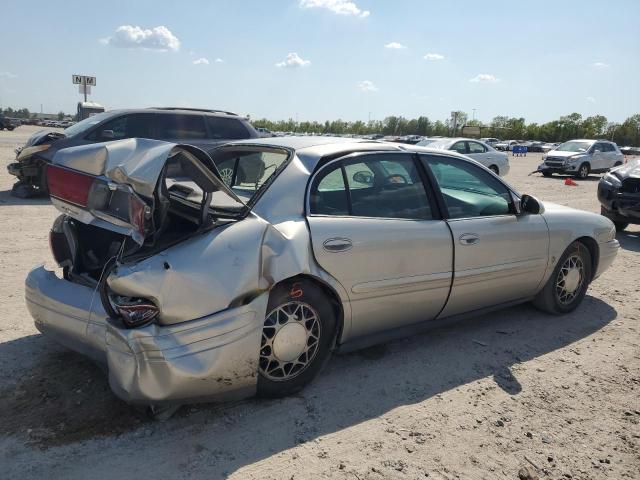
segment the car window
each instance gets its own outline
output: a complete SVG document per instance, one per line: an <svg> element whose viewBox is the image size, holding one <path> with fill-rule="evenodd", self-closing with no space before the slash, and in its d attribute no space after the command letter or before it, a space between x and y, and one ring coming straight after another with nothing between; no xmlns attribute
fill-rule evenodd
<svg viewBox="0 0 640 480"><path fill-rule="evenodd" d="M466 154L467 152L465 144L465 142L461 141L455 143L448 149L454 151L455 151L462 154Z"/></svg>
<svg viewBox="0 0 640 480"><path fill-rule="evenodd" d="M152 126L152 115L146 114L130 114L128 115L120 116L101 125L87 136L87 139L96 141L115 140L127 138L154 138L151 130ZM103 132L111 131L113 136L105 136Z"/></svg>
<svg viewBox="0 0 640 480"><path fill-rule="evenodd" d="M312 188L310 196L310 212L315 214L326 215L338 215L345 216L350 214L347 192L340 162L335 167L319 177L317 179Z"/></svg>
<svg viewBox="0 0 640 480"><path fill-rule="evenodd" d="M235 119L222 117L210 116L206 116L207 124L208 125L210 138L217 139L226 139L230 140L239 139L245 139L250 138L249 133L241 121Z"/></svg>
<svg viewBox="0 0 640 480"><path fill-rule="evenodd" d="M157 126L157 133L156 138L161 140L172 139L188 140L189 139L205 139L207 135L203 116L199 115L175 114L157 114L155 117L155 122Z"/></svg>
<svg viewBox="0 0 640 480"><path fill-rule="evenodd" d="M223 152L213 157L222 179L240 198L246 201L250 200L258 189L265 184L288 158L288 153L281 151L251 151Z"/></svg>
<svg viewBox="0 0 640 480"><path fill-rule="evenodd" d="M609 143L603 143L604 149L603 151L608 152L615 152L616 150L613 144Z"/></svg>
<svg viewBox="0 0 640 480"><path fill-rule="evenodd" d="M383 154L361 156L342 162L338 162L332 167L317 176L312 185L310 193L310 214L345 215L381 218L416 219L429 219L433 218L426 192L412 157L404 155Z"/></svg>
<svg viewBox="0 0 640 480"><path fill-rule="evenodd" d="M468 148L468 153L471 154L484 153L487 151L485 147L481 144L476 142L467 142Z"/></svg>
<svg viewBox="0 0 640 480"><path fill-rule="evenodd" d="M441 190L450 218L462 218L501 215L512 213L510 192L500 181L482 169L464 160L442 157L422 157L423 162L431 169Z"/></svg>

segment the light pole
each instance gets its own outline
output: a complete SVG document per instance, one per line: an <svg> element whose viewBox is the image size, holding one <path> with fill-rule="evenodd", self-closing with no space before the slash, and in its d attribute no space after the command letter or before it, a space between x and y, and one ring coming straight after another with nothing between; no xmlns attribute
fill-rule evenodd
<svg viewBox="0 0 640 480"><path fill-rule="evenodd" d="M476 109L474 109L476 108L472 109L472 120L475 120L475 115Z"/></svg>

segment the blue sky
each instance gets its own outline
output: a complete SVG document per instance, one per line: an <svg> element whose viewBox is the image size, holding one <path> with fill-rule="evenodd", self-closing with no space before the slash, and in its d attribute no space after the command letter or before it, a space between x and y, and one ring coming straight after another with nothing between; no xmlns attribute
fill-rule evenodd
<svg viewBox="0 0 640 480"><path fill-rule="evenodd" d="M2 106L25 107L34 110L73 112L80 97L70 78L73 73L95 75L98 82L90 98L110 108L158 106L184 106L227 109L257 118L313 120L382 118L391 115L445 119L451 110L476 111L476 118L486 121L499 114L525 117L528 122L544 122L575 111L585 116L600 113L617 122L640 111L640 0L441 1L431 0L138 0L105 2L0 0L2 23L0 35L0 102Z"/></svg>

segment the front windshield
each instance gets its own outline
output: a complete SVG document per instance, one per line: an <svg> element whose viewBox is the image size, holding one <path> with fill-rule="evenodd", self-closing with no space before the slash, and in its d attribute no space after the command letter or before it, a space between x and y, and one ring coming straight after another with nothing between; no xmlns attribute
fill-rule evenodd
<svg viewBox="0 0 640 480"><path fill-rule="evenodd" d="M108 118L113 116L113 112L103 112L91 116L65 129L64 132L65 136L70 137L84 132L95 125Z"/></svg>
<svg viewBox="0 0 640 480"><path fill-rule="evenodd" d="M556 151L573 152L585 152L591 147L591 142L581 141L570 141L564 143L560 145L555 149Z"/></svg>

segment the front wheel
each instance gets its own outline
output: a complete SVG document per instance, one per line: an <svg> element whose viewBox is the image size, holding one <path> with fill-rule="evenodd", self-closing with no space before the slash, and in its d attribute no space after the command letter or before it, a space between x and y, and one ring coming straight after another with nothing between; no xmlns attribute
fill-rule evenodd
<svg viewBox="0 0 640 480"><path fill-rule="evenodd" d="M576 309L583 299L585 295L592 276L592 265L590 253L583 243L576 241L567 248L558 262L551 276L543 288L534 298L533 303L536 307L545 312L557 315L568 313Z"/></svg>
<svg viewBox="0 0 640 480"><path fill-rule="evenodd" d="M542 173L544 177L550 177L554 174L552 172L544 171Z"/></svg>
<svg viewBox="0 0 640 480"><path fill-rule="evenodd" d="M499 170L497 166L495 165L491 165L489 168L491 171L497 175L499 175Z"/></svg>
<svg viewBox="0 0 640 480"><path fill-rule="evenodd" d="M292 394L301 389L317 375L329 358L336 331L336 316L330 301L319 287L307 280L300 280L279 285L271 292L262 334L259 359L258 395L265 397L280 397Z"/></svg>
<svg viewBox="0 0 640 480"><path fill-rule="evenodd" d="M588 176L590 171L589 166L588 164L584 163L582 164L581 164L575 176L579 179L586 179Z"/></svg>

